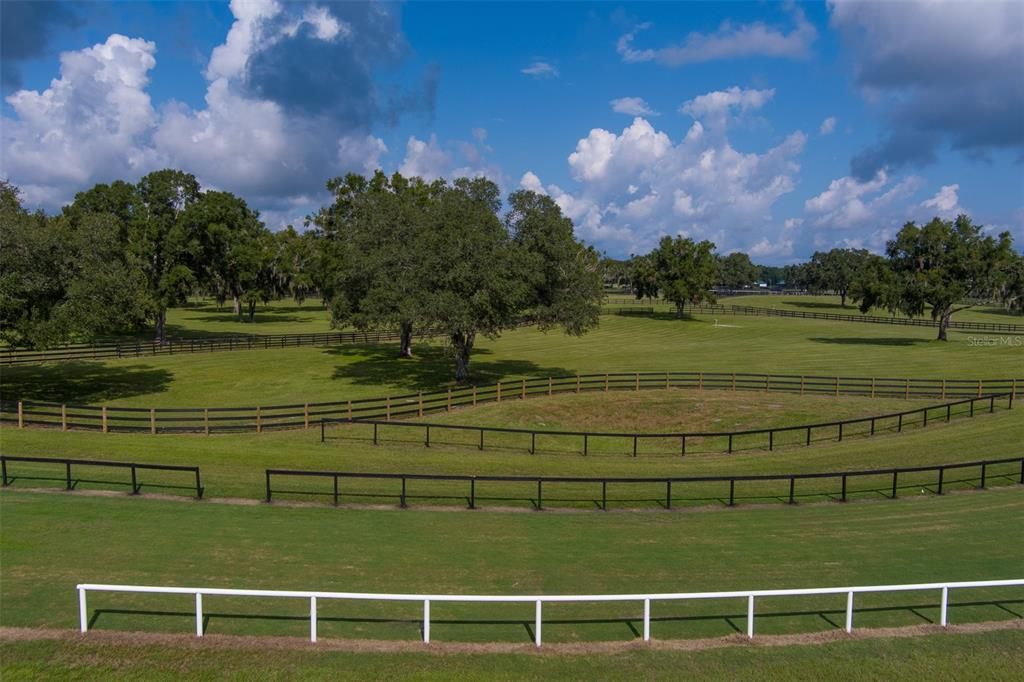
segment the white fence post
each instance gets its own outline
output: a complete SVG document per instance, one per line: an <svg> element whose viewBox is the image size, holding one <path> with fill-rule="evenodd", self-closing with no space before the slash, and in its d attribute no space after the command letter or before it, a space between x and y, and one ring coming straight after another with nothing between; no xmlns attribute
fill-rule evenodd
<svg viewBox="0 0 1024 682"><path fill-rule="evenodd" d="M542 641L541 634L542 612L542 601L537 599L535 610L535 645L540 648Z"/></svg>
<svg viewBox="0 0 1024 682"><path fill-rule="evenodd" d="M650 599L644 599L643 633L643 641L650 641Z"/></svg>
<svg viewBox="0 0 1024 682"><path fill-rule="evenodd" d="M81 587L78 588L79 596L80 620L80 631L83 633L87 632L88 624L86 598L86 590Z"/></svg>
<svg viewBox="0 0 1024 682"><path fill-rule="evenodd" d="M852 631L853 613L854 591L849 591L847 596L846 619L845 631L850 634Z"/></svg>
<svg viewBox="0 0 1024 682"><path fill-rule="evenodd" d="M940 615L940 622L941 626L946 627L948 623L947 613L948 609L948 587L943 587L942 589Z"/></svg>
<svg viewBox="0 0 1024 682"><path fill-rule="evenodd" d="M311 642L317 642L317 598L313 595L310 599L310 638Z"/></svg>
<svg viewBox="0 0 1024 682"><path fill-rule="evenodd" d="M196 637L203 637L203 617L202 592L196 592L195 596L196 618Z"/></svg>
<svg viewBox="0 0 1024 682"><path fill-rule="evenodd" d="M752 639L754 635L754 595L752 594L748 596L747 623L747 634L748 638Z"/></svg>
<svg viewBox="0 0 1024 682"><path fill-rule="evenodd" d="M423 643L430 643L430 599L425 599L423 603Z"/></svg>

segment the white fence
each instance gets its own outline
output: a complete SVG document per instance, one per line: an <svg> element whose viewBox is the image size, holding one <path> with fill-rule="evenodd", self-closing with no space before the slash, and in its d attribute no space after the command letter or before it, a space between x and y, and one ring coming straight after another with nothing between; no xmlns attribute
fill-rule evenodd
<svg viewBox="0 0 1024 682"><path fill-rule="evenodd" d="M432 602L450 603L463 602L535 603L534 637L536 646L541 647L542 607L545 603L589 602L643 602L643 641L651 639L651 601L679 601L705 599L747 598L747 637L754 638L755 598L847 594L845 631L853 632L854 594L871 593L940 590L940 623L944 628L948 623L948 592L953 589L1024 586L1024 579L867 586L710 592L600 595L424 595L278 590L251 590L241 589L84 584L78 584L81 633L88 630L87 591L169 594L187 594L195 596L196 636L203 637L203 596L225 596L272 597L308 599L310 606L310 639L317 642L317 600L345 600L423 602L422 634L424 643L430 643L430 610Z"/></svg>

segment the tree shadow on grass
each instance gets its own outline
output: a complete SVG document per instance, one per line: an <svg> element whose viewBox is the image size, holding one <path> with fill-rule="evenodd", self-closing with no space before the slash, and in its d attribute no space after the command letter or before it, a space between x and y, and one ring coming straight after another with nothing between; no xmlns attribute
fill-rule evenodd
<svg viewBox="0 0 1024 682"><path fill-rule="evenodd" d="M32 400L75 404L103 402L117 399L167 391L173 378L172 372L143 365L128 366L108 365L102 363L76 361L4 368L0 396L5 400Z"/></svg>
<svg viewBox="0 0 1024 682"><path fill-rule="evenodd" d="M877 338L861 337L811 337L807 340L818 343L845 345L863 345L884 346L907 347L930 343L930 339L902 337Z"/></svg>
<svg viewBox="0 0 1024 682"><path fill-rule="evenodd" d="M411 390L429 390L454 384L454 360L443 347L420 344L414 346L414 359L400 359L397 355L397 344L338 346L324 352L347 361L336 367L332 378L346 380L359 385L392 385ZM474 349L470 364L470 376L465 385L489 385L510 376L555 377L573 374L572 370L554 366L543 366L528 360L490 360L486 357L492 354L489 349Z"/></svg>

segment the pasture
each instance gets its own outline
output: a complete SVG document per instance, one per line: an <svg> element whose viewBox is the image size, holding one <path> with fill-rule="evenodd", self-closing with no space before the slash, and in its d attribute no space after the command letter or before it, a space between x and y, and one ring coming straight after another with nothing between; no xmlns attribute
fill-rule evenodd
<svg viewBox="0 0 1024 682"><path fill-rule="evenodd" d="M347 675L388 668L398 675L438 676L435 655L421 649L417 606L343 602L320 607L322 647L300 643L309 626L301 604L238 598L211 599L206 609L210 645L188 641L194 617L186 597L92 595L89 610L95 632L81 639L60 634L76 626L74 585L81 582L415 593L593 593L805 587L1021 577L1024 503L1017 465L991 469L983 491L978 469L949 471L940 497L932 473L902 477L897 500L889 499L889 475L851 480L847 504L841 503L836 479L800 483L795 506L785 505L786 483L740 483L734 508L726 509L721 488L677 487L668 512L662 487L609 486L609 511L600 513L595 488L572 484L545 486L544 511L536 511L533 487L509 483L480 485L477 511L467 511L464 485L412 481L406 509L399 509L394 481L345 482L340 509L331 507L328 481L288 482L268 506L263 500L265 469L422 474L623 477L723 476L816 473L947 464L1021 456L1024 424L1016 407L954 418L848 434L841 442L824 430L811 443L782 442L771 452L760 441L740 442L732 454L696 447L684 457L647 442L634 458L627 441L595 440L586 457L575 443L542 442L532 455L517 435L495 436L480 450L473 435L437 434L425 448L421 431L384 425L375 446L369 425L330 425L321 444L319 428L209 435L131 434L2 427L2 454L200 466L205 500L190 501L187 481L172 473L147 473L133 498L121 473L78 467L73 492L64 492L64 468L11 462L11 484L0 493L2 555L0 631L0 642L5 678L33 677L71 664L84 675L161 677L183 672L201 677L214 668L243 677L265 667L316 678L343 665ZM768 599L758 606L758 634L811 638L816 644L764 648L743 644L745 607L739 600L655 607L653 645L601 650L638 639L638 609L626 604L551 606L545 617L545 645L596 647L586 655L553 647L551 655L529 657L532 611L524 605L438 605L433 614L432 640L484 648L446 651L444 675L477 678L572 675L669 677L681 664L710 677L731 677L755 661L767 677L828 678L850 673L943 674L999 677L1024 657L1024 596L1018 587L965 592L950 603L953 624L1002 622L1010 630L934 633L938 603L934 594L870 595L857 602L856 628L910 628L913 640L840 635L846 601L829 597ZM599 330L578 339L525 327L479 343L470 366L473 384L582 373L686 370L940 379L1019 378L1024 368L1020 346L976 346L968 333L951 332L948 344L932 340L933 330L794 319L736 318L726 328L701 315L681 320L659 312L652 316L604 315ZM413 360L397 360L393 344L259 350L4 368L2 397L125 407L222 407L368 398L449 387L450 362L441 343L420 340ZM942 402L936 398L811 395L675 388L516 398L426 416L430 424L637 433L775 428L919 409ZM282 332L322 331L325 313L271 306L247 330ZM171 316L185 333L230 333L235 323L206 308L185 308ZM273 654L247 639L218 640L214 635L274 637ZM690 651L662 645L677 640L709 643ZM367 650L343 648L351 641L366 641ZM186 648L197 657L175 663Z"/></svg>

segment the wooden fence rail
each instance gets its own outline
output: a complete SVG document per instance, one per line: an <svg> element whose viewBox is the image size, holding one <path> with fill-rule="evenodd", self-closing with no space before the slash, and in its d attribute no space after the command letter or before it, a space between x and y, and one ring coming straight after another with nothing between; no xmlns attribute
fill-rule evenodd
<svg viewBox="0 0 1024 682"><path fill-rule="evenodd" d="M936 477L926 484L921 477L915 477L911 485L916 488L925 485L934 488L935 494L942 495L948 483L945 472L978 469L979 488L984 489L994 476L990 468L1003 465L998 476L1024 486L1024 456L950 464L826 472L753 475L666 477L602 477L385 473L266 469L265 474L265 502L272 502L275 494L288 494L329 496L336 507L345 494L351 499L371 497L395 498L403 509L412 495L409 484L414 481L428 483L419 489L419 496L435 500L439 495L438 488L429 486L429 482L460 483L469 485L456 494L445 488L446 497L466 500L468 508L477 509L477 501L485 498L477 488L479 483L528 484L529 496L521 499L530 501L536 510L544 510L544 484L589 484L594 495L573 500L577 502L601 502L595 506L603 510L608 510L608 485L643 485L658 489L659 496L646 495L646 502L655 499L667 509L685 498L680 494L682 486L701 484L698 500L715 499L728 500L727 506L736 506L737 483L788 483L788 494L780 494L781 489L765 495L781 499L788 497L788 504L796 504L796 481L823 480L832 481L831 488L814 490L813 496L828 495L846 503L851 492L848 485L850 479L886 476L885 491L890 499L896 499L900 485L900 475L927 474ZM333 480L332 493L317 489L273 488L273 477ZM401 486L384 490L355 489L350 485L340 489L339 481L394 481ZM632 488L628 496L614 501L634 508L638 502L636 489ZM728 494L710 494L704 484L728 484ZM498 499L506 501L511 493L505 484Z"/></svg>
<svg viewBox="0 0 1024 682"><path fill-rule="evenodd" d="M0 423L24 428L29 426L114 433L223 433L308 428L323 419L345 420L414 417L485 403L569 393L661 389L683 389L776 392L812 395L950 399L983 397L994 394L1014 394L1024 379L928 379L710 372L645 372L621 372L507 380L484 386L467 386L373 398L267 406L146 408L66 404L26 400L0 400Z"/></svg>

